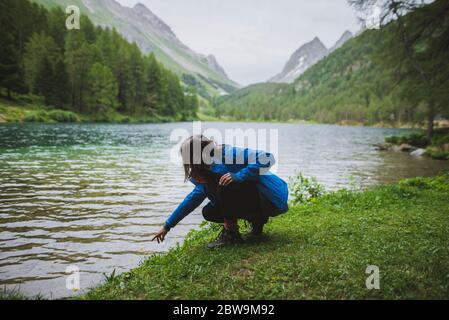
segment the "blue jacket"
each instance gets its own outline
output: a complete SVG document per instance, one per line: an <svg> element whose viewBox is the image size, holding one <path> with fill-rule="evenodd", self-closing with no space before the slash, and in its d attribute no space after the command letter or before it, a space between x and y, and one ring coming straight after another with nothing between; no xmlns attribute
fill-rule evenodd
<svg viewBox="0 0 449 320"><path fill-rule="evenodd" d="M222 175L230 172L236 182L252 181L257 183L258 189L261 195L270 205L266 208L268 216L274 216L288 211L288 186L283 180L268 170L275 164L275 160L272 154L265 152L239 148L226 145L223 145L223 151L220 159L215 158L210 170L214 172ZM189 194L168 219L165 224L165 228L168 230L174 227L183 219L197 208L205 200L206 196L205 185L196 182L191 180L195 187L193 191ZM267 202L263 200L262 204Z"/></svg>

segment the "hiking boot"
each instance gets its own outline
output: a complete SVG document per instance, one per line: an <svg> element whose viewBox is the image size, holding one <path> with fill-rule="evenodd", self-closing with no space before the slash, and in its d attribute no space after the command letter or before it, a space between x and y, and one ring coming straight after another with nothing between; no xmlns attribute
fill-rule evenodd
<svg viewBox="0 0 449 320"><path fill-rule="evenodd" d="M263 234L263 230L265 223L253 222L251 222L250 225L251 226L250 231L248 235L255 236L259 236Z"/></svg>
<svg viewBox="0 0 449 320"><path fill-rule="evenodd" d="M245 233L244 240L247 241L260 240L261 237L262 239L263 231L263 230L265 223L259 223L261 222L255 223L256 222L251 222L250 225L250 230L246 235Z"/></svg>
<svg viewBox="0 0 449 320"><path fill-rule="evenodd" d="M209 243L207 247L208 249L212 249L232 244L239 244L243 243L243 240L238 230L227 230L223 228L223 229L218 236L213 242Z"/></svg>

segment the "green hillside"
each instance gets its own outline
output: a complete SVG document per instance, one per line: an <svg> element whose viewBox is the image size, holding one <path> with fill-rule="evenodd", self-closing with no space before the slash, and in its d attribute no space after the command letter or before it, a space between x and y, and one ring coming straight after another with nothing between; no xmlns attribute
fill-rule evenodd
<svg viewBox="0 0 449 320"><path fill-rule="evenodd" d="M97 25L114 28L128 39L132 39L136 41L141 49L146 53L150 52L154 53L157 59L164 64L164 66L175 72L180 76L184 74L189 74L196 77L201 86L197 88L200 92L203 86L209 95L216 95L226 92L231 92L238 88L239 85L213 69L188 49L181 43L166 37L151 25L145 24L149 21L134 21L133 9L122 7L119 3L114 0L104 0L92 1L87 3L82 0L31 0L37 3L43 5L48 8L59 7L65 8L70 5L75 5L79 7L81 12L86 15Z"/></svg>
<svg viewBox="0 0 449 320"><path fill-rule="evenodd" d="M0 103L0 122L72 122L82 120L91 121L112 122L186 120L195 118L199 107L195 88L184 86L177 75L163 66L153 54L143 55L137 45L129 42L115 30L95 26L87 16L83 15L80 22L83 27L79 30L67 30L65 26L66 13L58 7L49 10L27 0L1 0L0 5Z"/></svg>
<svg viewBox="0 0 449 320"><path fill-rule="evenodd" d="M284 90L288 90L290 85L275 83L261 83L259 84L254 84L237 91L230 95L222 97L218 101L217 114L220 115L230 116L235 119L240 120L250 119L257 120L288 119L291 117L283 115L285 109L283 104L273 102L279 98L283 99Z"/></svg>
<svg viewBox="0 0 449 320"><path fill-rule="evenodd" d="M400 81L396 78L397 68L401 63L400 59L396 64L388 60L395 60L395 51L400 52L400 46L393 41L394 22L381 29L367 30L358 36L350 40L343 46L309 69L292 84L280 87L275 84L261 84L242 89L226 97L221 98L218 104L219 113L240 120L246 119L261 120L271 119L286 120L295 119L312 120L327 123L354 122L367 124L388 123L394 124L403 123L423 123L427 121L426 104L430 98L440 107L434 116L447 116L449 112L448 96L443 91L444 84L440 81L433 86L425 86L419 81L408 75ZM430 52L416 58L423 61L422 65L432 74L448 74L447 63L443 64L444 59L437 57L431 44L424 43L422 47L428 46ZM426 7L425 18L431 21L432 14L443 12L444 1L437 1L430 6ZM417 98L415 92L420 92L421 96ZM441 76L442 80L447 82L447 78ZM413 20L419 21L420 15Z"/></svg>
<svg viewBox="0 0 449 320"><path fill-rule="evenodd" d="M391 114L395 112L394 101L394 90L390 87L389 72L385 72L379 64L375 62L372 56L378 39L381 38L382 32L377 30L369 30L349 41L341 48L310 68L291 85L283 85L267 83L250 86L221 99L219 105L221 113L240 119L264 119L272 117L280 120L299 119L333 123L344 120L349 120L365 122L379 122L390 119ZM380 110L386 104L391 106Z"/></svg>

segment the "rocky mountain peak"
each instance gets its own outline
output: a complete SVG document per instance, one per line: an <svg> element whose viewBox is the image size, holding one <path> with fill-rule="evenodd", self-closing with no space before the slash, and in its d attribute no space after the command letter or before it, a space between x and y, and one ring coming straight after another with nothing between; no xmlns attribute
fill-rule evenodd
<svg viewBox="0 0 449 320"><path fill-rule="evenodd" d="M318 37L314 37L313 40L303 45L293 53L281 73L270 79L269 82L286 83L291 83L308 69L329 54L339 48L347 41L353 37L353 34L349 31L345 31L336 43L331 49L327 49L326 47Z"/></svg>
<svg viewBox="0 0 449 320"><path fill-rule="evenodd" d="M354 36L351 31L346 30L340 38L335 44L329 51L332 52L336 50L342 46L349 40Z"/></svg>
<svg viewBox="0 0 449 320"><path fill-rule="evenodd" d="M133 7L134 11L139 12L150 12L151 14L151 11L143 4L139 2Z"/></svg>
<svg viewBox="0 0 449 320"><path fill-rule="evenodd" d="M208 66L225 77L228 77L224 69L218 62L215 56L211 54L202 59L204 62L208 64Z"/></svg>
<svg viewBox="0 0 449 320"><path fill-rule="evenodd" d="M157 16L148 8L143 4L139 2L132 9L138 16L147 21L161 34L170 39L178 41L178 38L169 26Z"/></svg>
<svg viewBox="0 0 449 320"><path fill-rule="evenodd" d="M225 76L224 70L218 64L215 58L205 59L209 62L204 63L203 58L208 56L196 52L184 44L176 35L168 24L166 23L154 13L144 4L140 2L131 7L122 4L116 0L73 0L73 2L83 4L87 9L84 13L97 25L106 28L114 28L125 38L130 42L134 42L140 49L145 54L153 52L159 60L168 68L178 73L183 73L195 76L199 82L205 86L209 93L216 94L225 91L230 91L239 87L239 85ZM33 1L46 6L58 6L63 7L68 0L33 0Z"/></svg>
<svg viewBox="0 0 449 320"><path fill-rule="evenodd" d="M328 50L318 37L315 37L313 40L303 45L295 51L288 61L284 68L282 72L268 81L271 82L280 82L291 83L298 77L302 74L311 66L323 58L328 54Z"/></svg>

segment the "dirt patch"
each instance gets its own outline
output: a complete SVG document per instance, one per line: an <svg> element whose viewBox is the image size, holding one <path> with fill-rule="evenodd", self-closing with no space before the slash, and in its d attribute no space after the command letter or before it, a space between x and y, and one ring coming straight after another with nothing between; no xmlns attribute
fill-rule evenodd
<svg viewBox="0 0 449 320"><path fill-rule="evenodd" d="M236 276L243 278L247 278L251 276L253 273L253 271L245 268L243 268L241 269L236 272Z"/></svg>

